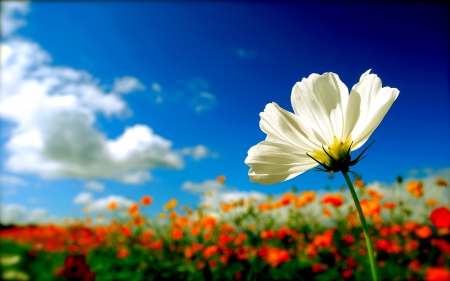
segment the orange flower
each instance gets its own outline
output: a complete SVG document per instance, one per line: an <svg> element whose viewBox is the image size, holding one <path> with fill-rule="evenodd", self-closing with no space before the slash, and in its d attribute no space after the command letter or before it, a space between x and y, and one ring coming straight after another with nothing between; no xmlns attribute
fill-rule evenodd
<svg viewBox="0 0 450 281"><path fill-rule="evenodd" d="M230 225L226 223L222 223L220 227L220 231L223 232L234 233L235 231L234 227L233 227Z"/></svg>
<svg viewBox="0 0 450 281"><path fill-rule="evenodd" d="M383 204L383 206L384 208L392 210L393 209L396 207L396 203L394 202L387 202Z"/></svg>
<svg viewBox="0 0 450 281"><path fill-rule="evenodd" d="M216 178L219 183L223 184L225 182L226 178L226 176L224 175L218 175L220 176L216 176L218 177Z"/></svg>
<svg viewBox="0 0 450 281"><path fill-rule="evenodd" d="M315 200L315 192L313 191L302 191L302 196L301 194L300 203L301 201L302 205L306 205L306 204L310 203Z"/></svg>
<svg viewBox="0 0 450 281"><path fill-rule="evenodd" d="M186 248L185 252L185 256L186 258L190 258L197 252L203 249L203 245L199 243L193 243L190 247Z"/></svg>
<svg viewBox="0 0 450 281"><path fill-rule="evenodd" d="M365 185L364 181L361 179L361 175L356 175L355 179L353 183L353 185L358 187L363 188Z"/></svg>
<svg viewBox="0 0 450 281"><path fill-rule="evenodd" d="M283 239L287 236L285 235L295 235L295 231L285 226L281 226L278 230L276 235L279 240Z"/></svg>
<svg viewBox="0 0 450 281"><path fill-rule="evenodd" d="M121 228L121 234L124 236L130 236L132 233L130 229L124 226Z"/></svg>
<svg viewBox="0 0 450 281"><path fill-rule="evenodd" d="M274 237L275 235L275 231L272 229L268 229L270 230L264 230L260 233L260 237L263 239L270 239Z"/></svg>
<svg viewBox="0 0 450 281"><path fill-rule="evenodd" d="M295 194L291 193L288 193L284 194L280 200L281 204L284 205L289 205L291 202L296 200L297 198L297 196Z"/></svg>
<svg viewBox="0 0 450 281"><path fill-rule="evenodd" d="M390 231L392 234L396 234L400 232L402 230L401 226L397 224L393 224L390 229Z"/></svg>
<svg viewBox="0 0 450 281"><path fill-rule="evenodd" d="M135 213L139 210L139 206L138 203L134 203L130 206L129 210L129 214L132 215L137 214Z"/></svg>
<svg viewBox="0 0 450 281"><path fill-rule="evenodd" d="M177 211L174 210L170 212L169 215L169 219L174 220L176 219L178 215Z"/></svg>
<svg viewBox="0 0 450 281"><path fill-rule="evenodd" d="M423 194L423 185L421 181L414 181L406 185L406 190L408 190L413 196L417 197L421 197Z"/></svg>
<svg viewBox="0 0 450 281"><path fill-rule="evenodd" d="M177 204L178 206L178 201L176 199L172 199L165 205L163 206L164 210L168 210L176 208Z"/></svg>
<svg viewBox="0 0 450 281"><path fill-rule="evenodd" d="M197 237L199 234L200 236L201 229L199 227L195 227L193 228L192 228L190 232L192 236Z"/></svg>
<svg viewBox="0 0 450 281"><path fill-rule="evenodd" d="M435 183L437 184L435 185L447 187L448 185L448 184L445 180L441 178L437 178Z"/></svg>
<svg viewBox="0 0 450 281"><path fill-rule="evenodd" d="M117 255L118 258L124 258L129 255L129 251L130 253L129 249L123 249L119 251Z"/></svg>
<svg viewBox="0 0 450 281"><path fill-rule="evenodd" d="M446 207L441 207L433 210L430 215L430 219L434 225L438 228L450 228L450 210Z"/></svg>
<svg viewBox="0 0 450 281"><path fill-rule="evenodd" d="M324 215L328 217L331 217L332 215L331 211L330 211L327 209L323 209L323 213L322 211L323 215Z"/></svg>
<svg viewBox="0 0 450 281"><path fill-rule="evenodd" d="M422 226L414 231L418 238L426 239L432 236L432 230L427 226Z"/></svg>
<svg viewBox="0 0 450 281"><path fill-rule="evenodd" d="M443 267L431 267L427 269L426 274L425 280L428 281L435 281L450 280L450 271L449 271Z"/></svg>
<svg viewBox="0 0 450 281"><path fill-rule="evenodd" d="M372 197L372 199L376 200L380 199L384 197L384 195L379 193L375 190L373 189L368 189L366 192L368 195Z"/></svg>
<svg viewBox="0 0 450 281"><path fill-rule="evenodd" d="M290 256L288 251L283 249L273 248L269 248L266 259L266 262L271 266L275 268L276 266L277 268L279 264L283 262L286 262L290 260Z"/></svg>
<svg viewBox="0 0 450 281"><path fill-rule="evenodd" d="M357 181L356 179L353 183L353 185L358 187L363 188L365 185L364 181L363 181L359 179Z"/></svg>
<svg viewBox="0 0 450 281"><path fill-rule="evenodd" d="M319 246L326 248L330 247L333 243L333 230L326 230L322 235L318 234L314 237L312 244L316 246L316 247Z"/></svg>
<svg viewBox="0 0 450 281"><path fill-rule="evenodd" d="M164 219L166 216L166 214L164 213L159 213L158 216L159 219Z"/></svg>
<svg viewBox="0 0 450 281"><path fill-rule="evenodd" d="M438 204L440 202L434 199L429 199L426 203L427 206L433 206Z"/></svg>
<svg viewBox="0 0 450 281"><path fill-rule="evenodd" d="M238 246L240 245L246 240L247 236L245 232L241 232L241 234L240 232L234 242L235 245Z"/></svg>
<svg viewBox="0 0 450 281"><path fill-rule="evenodd" d="M217 219L215 217L211 216L205 216L200 219L200 224L201 224L203 228L211 228L215 226L217 222Z"/></svg>
<svg viewBox="0 0 450 281"><path fill-rule="evenodd" d="M272 209L272 205L269 203L263 203L259 204L259 210L262 211L270 210Z"/></svg>
<svg viewBox="0 0 450 281"><path fill-rule="evenodd" d="M380 206L378 202L379 201L373 200L370 201L366 199L362 199L360 202L361 207L364 216L378 216L380 213Z"/></svg>
<svg viewBox="0 0 450 281"><path fill-rule="evenodd" d="M233 242L234 238L233 236L223 233L219 235L218 242L219 246L221 244L227 244Z"/></svg>
<svg viewBox="0 0 450 281"><path fill-rule="evenodd" d="M163 245L162 241L156 241L154 243L153 241L150 245L150 248L157 250L155 249L160 249L164 246Z"/></svg>
<svg viewBox="0 0 450 281"><path fill-rule="evenodd" d="M213 245L206 247L203 252L203 258L206 259L210 258L213 255L217 253L218 253L219 249L220 248L216 245Z"/></svg>
<svg viewBox="0 0 450 281"><path fill-rule="evenodd" d="M110 202L108 206L108 210L112 211L116 209L117 205L117 202L115 201L111 201L113 202Z"/></svg>
<svg viewBox="0 0 450 281"><path fill-rule="evenodd" d="M186 226L189 222L190 221L189 218L182 216L178 216L176 220L178 224L182 226Z"/></svg>
<svg viewBox="0 0 450 281"><path fill-rule="evenodd" d="M135 216L137 217L134 217L133 222L134 225L139 226L143 225L145 221L143 217L139 216Z"/></svg>
<svg viewBox="0 0 450 281"><path fill-rule="evenodd" d="M409 263L408 268L412 270L413 271L419 271L421 266L420 261L415 259L416 260L413 260Z"/></svg>
<svg viewBox="0 0 450 281"><path fill-rule="evenodd" d="M234 204L232 203L228 204L222 203L221 206L221 210L225 212L227 212L233 209L234 208Z"/></svg>
<svg viewBox="0 0 450 281"><path fill-rule="evenodd" d="M322 199L321 203L324 204L330 204L336 207L338 207L342 205L343 203L343 199L341 194L326 194Z"/></svg>
<svg viewBox="0 0 450 281"><path fill-rule="evenodd" d="M143 206L147 206L151 204L153 200L152 197L151 197L147 195L145 197L144 195L141 199L141 203Z"/></svg>
<svg viewBox="0 0 450 281"><path fill-rule="evenodd" d="M174 229L171 234L172 239L175 240L179 240L183 237L183 233L182 230L177 228L178 229Z"/></svg>

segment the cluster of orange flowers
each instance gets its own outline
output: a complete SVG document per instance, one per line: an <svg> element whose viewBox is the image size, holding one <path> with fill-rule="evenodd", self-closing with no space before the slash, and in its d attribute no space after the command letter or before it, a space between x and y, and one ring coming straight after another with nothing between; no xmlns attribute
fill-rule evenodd
<svg viewBox="0 0 450 281"><path fill-rule="evenodd" d="M332 268L337 268L344 279L352 278L356 273L365 270L354 257L367 254L358 225L357 214L353 212L340 218L344 226L335 226L326 230L318 225L302 225L295 221L289 221L284 225L276 226L274 221L259 225L242 223L242 220L226 221L216 216L206 214L201 208L196 212L182 205L177 211L178 201L173 199L163 206L165 222L158 226L146 219L138 210L153 203L152 196L143 196L139 203L132 204L128 209L129 221L120 223L116 220L108 225L88 226L88 222L84 223L77 221L65 227L53 225L30 227L16 227L0 231L0 239L11 239L17 242L30 244L32 251L65 252L87 255L99 248L115 248L117 258L124 259L128 257L138 248L150 255L161 258L169 252L173 261L192 262L198 271L207 267L212 270L235 262L259 259L272 268L277 268L281 265L299 259L310 263L312 273L318 274ZM381 203L384 196L376 190L370 189L364 190L364 185L360 178L359 188L367 196L361 199L361 206L366 217L372 217L374 246L377 253L378 267L383 268L394 257L398 258L397 263L407 266L412 281L418 276L426 276L427 280L449 275L450 245L448 238L450 234L450 210L446 207L435 208L429 215L430 224L421 224L411 221L383 223L380 214L383 208L392 211L399 207L397 203L390 201ZM297 210L315 201L316 195L315 191L304 191L299 194L289 192L283 195L279 199L266 202L255 202L251 200L229 203L225 209L221 206L222 211L228 212L237 206L257 206L259 213L251 215L263 219L267 211L289 206ZM331 205L337 212L346 203L342 194L326 194L320 199L321 206ZM428 251L438 251L436 262L430 265L417 257ZM419 182L413 182L405 186L414 196L423 194L423 185ZM117 207L117 202L111 202L107 208L113 212ZM243 276L242 271L237 271L233 277L237 280ZM435 185L447 186L446 182L441 179ZM332 261L323 260L324 255L330 256ZM325 216L333 216L328 209L328 214L324 211ZM248 208L251 212L255 212L255 208Z"/></svg>

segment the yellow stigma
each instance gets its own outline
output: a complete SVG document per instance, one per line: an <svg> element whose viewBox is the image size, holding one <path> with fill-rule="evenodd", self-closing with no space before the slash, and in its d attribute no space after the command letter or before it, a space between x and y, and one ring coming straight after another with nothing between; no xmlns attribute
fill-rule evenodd
<svg viewBox="0 0 450 281"><path fill-rule="evenodd" d="M326 165L331 166L333 160L329 157L331 156L334 160L339 161L345 159L345 158L349 152L349 148L351 145L352 139L350 135L345 142L339 140L335 135L332 143L327 146L324 146L324 148L330 156L327 155L323 149L317 150L313 150L311 157L322 163Z"/></svg>

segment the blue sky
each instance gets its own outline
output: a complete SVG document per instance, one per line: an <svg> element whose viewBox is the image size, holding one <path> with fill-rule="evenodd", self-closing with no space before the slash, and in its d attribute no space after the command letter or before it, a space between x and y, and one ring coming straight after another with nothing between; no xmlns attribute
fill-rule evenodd
<svg viewBox="0 0 450 281"><path fill-rule="evenodd" d="M345 182L340 174L331 183L325 173L309 171L291 181L269 186L262 186L249 181L244 160L250 147L263 140L266 136L259 128L259 113L272 101L291 112L290 95L293 84L312 73L336 72L350 90L368 68L380 77L384 85L400 89L400 96L370 139L377 140L354 170L366 181L393 182L397 176L418 177L438 174L450 167L449 127L450 121L448 17L448 5L441 3L415 3L209 2L69 2L50 2L35 3L2 2L2 97L0 101L2 206L18 216L42 215L59 217L79 215L83 205L89 205L100 212L108 201L122 199L124 206L149 194L155 199L148 212L155 215L170 198L177 198L181 204L193 206L201 202L200 190L218 189L230 193L257 191L270 194L281 194L295 185L300 190L320 189L329 184L339 187ZM221 174L226 175L225 186L219 186L215 180Z"/></svg>

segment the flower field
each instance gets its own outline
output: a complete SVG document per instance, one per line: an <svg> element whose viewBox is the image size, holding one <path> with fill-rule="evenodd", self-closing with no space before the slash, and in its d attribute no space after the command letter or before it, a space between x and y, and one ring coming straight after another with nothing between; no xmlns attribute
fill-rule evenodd
<svg viewBox="0 0 450 281"><path fill-rule="evenodd" d="M115 202L109 202L109 214L94 214L88 217L72 220L66 219L60 224L3 227L0 232L2 280L15 280L205 280L368 280L371 273L363 234L355 208L347 190L317 192L309 191L294 190L278 196L259 197L255 196L213 204L216 195L213 191L204 195L205 203L194 209L179 205L176 199L169 200L157 217L144 216L145 208L153 202L151 196L144 196L139 203L133 204L125 214L120 213ZM375 184L367 185L357 176L354 182L362 208L369 225L376 256L377 272L380 280L450 280L450 214L448 198L442 196L449 188L447 182L440 178L430 185L416 180L403 184L400 178L393 188Z"/></svg>

